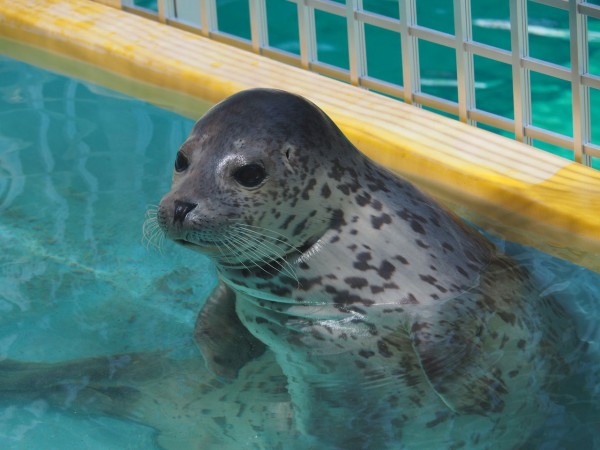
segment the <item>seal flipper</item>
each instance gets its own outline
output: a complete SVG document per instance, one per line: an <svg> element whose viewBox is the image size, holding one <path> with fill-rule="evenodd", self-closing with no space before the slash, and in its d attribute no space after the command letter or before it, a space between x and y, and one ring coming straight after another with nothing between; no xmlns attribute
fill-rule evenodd
<svg viewBox="0 0 600 450"><path fill-rule="evenodd" d="M567 320L560 320L561 309L556 305L549 309L548 299L543 299L526 270L517 266L509 258L499 257L493 259L482 274L478 285L463 294L444 300L433 314L415 321L412 326L411 339L423 370L433 388L443 401L454 411L461 414L489 415L494 413L517 414L516 407L524 408L523 393L527 392L531 401L526 406L535 411L537 392L531 392L531 386L538 386L540 392L547 388L549 367L560 367L561 362L557 347L556 336L565 336L572 331ZM538 357L540 353L544 354L543 360Z"/></svg>
<svg viewBox="0 0 600 450"><path fill-rule="evenodd" d="M207 367L216 375L230 380L236 378L238 371L249 361L263 354L266 349L265 345L251 334L242 323L237 315L235 303L235 293L220 280L217 286L206 301L197 318L194 333L194 338L205 360Z"/></svg>
<svg viewBox="0 0 600 450"><path fill-rule="evenodd" d="M121 354L60 362L30 362L11 360L0 361L0 396L3 401L29 401L42 398L54 407L76 414L107 414L119 417L130 418L132 407L140 400L140 391L138 387L155 378L160 379L164 374L164 360L165 352L156 352Z"/></svg>
<svg viewBox="0 0 600 450"><path fill-rule="evenodd" d="M498 373L494 368L481 363L482 359L486 360L478 343L474 327L470 329L461 324L449 334L440 333L435 335L429 334L428 328L436 328L439 332L439 325L434 325L427 327L420 323L417 328L413 327L411 335L414 350L418 357L423 371L431 386L439 397L452 412L460 414L473 414L486 415L493 412L500 412L504 407L503 395L507 392L503 380L497 377ZM471 335L474 339L470 340L467 335ZM458 328L463 328L459 333Z"/></svg>

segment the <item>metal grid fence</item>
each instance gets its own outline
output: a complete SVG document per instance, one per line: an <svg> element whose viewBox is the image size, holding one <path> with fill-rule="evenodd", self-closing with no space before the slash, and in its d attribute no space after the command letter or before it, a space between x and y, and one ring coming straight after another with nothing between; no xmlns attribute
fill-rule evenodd
<svg viewBox="0 0 600 450"><path fill-rule="evenodd" d="M534 140L548 143L572 151L575 160L591 167L593 159L600 158L600 145L592 142L591 113L591 90L600 90L600 77L589 72L589 44L588 19L600 20L600 6L583 0L509 0L510 14L510 50L474 41L471 11L471 0L453 0L454 33L448 33L424 26L417 21L417 0L398 0L397 17L391 17L365 9L362 0L287 0L297 5L299 55L270 45L267 18L267 3L280 0L248 0L250 27L250 39L245 39L219 29L218 0L158 0L156 11L137 6L135 0L121 0L122 9L174 26L290 64L401 99L407 103L434 109L455 116L463 122L474 125L483 124L514 134L515 139L531 145ZM567 12L569 19L570 68L530 56L529 44L528 3L535 3ZM532 118L531 73L537 73L570 83L573 131L571 136L534 125ZM513 109L511 117L486 111L476 106L474 56L490 59L512 68L512 91ZM419 41L437 44L455 52L457 101L424 92L419 61ZM366 25L398 33L401 45L401 51L388 57L401 59L402 84L383 80L369 74L367 64ZM318 57L315 12L333 15L345 20L347 31L348 69L321 61Z"/></svg>

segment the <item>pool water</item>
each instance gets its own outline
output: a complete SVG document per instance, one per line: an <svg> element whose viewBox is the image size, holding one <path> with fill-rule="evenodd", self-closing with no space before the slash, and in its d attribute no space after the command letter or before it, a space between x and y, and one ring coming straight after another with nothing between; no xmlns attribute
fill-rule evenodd
<svg viewBox="0 0 600 450"><path fill-rule="evenodd" d="M34 361L51 361L161 347L183 352L196 351L191 341L194 320L200 301L215 284L214 271L203 256L173 251L167 244L162 254L145 247L141 231L147 206L157 202L170 185L173 152L187 136L193 122L143 102L6 59L0 58L0 357ZM0 448L152 448L148 430L139 433L114 421L96 418L89 421L60 415L37 399L22 404L2 405L0 412Z"/></svg>
<svg viewBox="0 0 600 450"><path fill-rule="evenodd" d="M194 123L190 120L112 91L52 73L0 56L0 392L0 449L102 449L203 448L269 448L268 433L255 428L240 436L230 436L218 426L230 413L208 387L221 386L202 366L202 359L192 340L195 316L216 281L215 270L206 258L166 242L160 250L149 248L141 236L145 213L169 188L174 155ZM157 418L129 410L126 420L109 414L92 414L70 407L95 384L86 374L68 375L82 378L71 393L39 395L7 391L3 384L16 376L3 367L1 361L55 362L130 352L160 352L178 370L157 366L153 369L165 374L158 384L145 384L147 391L168 389L172 403L157 404ZM578 321L580 336L600 356L600 275L559 259L494 238L497 244L534 271L542 286L568 308ZM256 398L245 398L244 404L269 402L269 414L289 414L280 392L258 393ZM600 417L588 417L587 432L566 438L568 442L600 448L600 442L592 442L593 426L597 433ZM184 403L191 396L206 404L189 409ZM555 448L552 435L544 448ZM156 428L169 432L157 435ZM276 369L271 379L279 380Z"/></svg>

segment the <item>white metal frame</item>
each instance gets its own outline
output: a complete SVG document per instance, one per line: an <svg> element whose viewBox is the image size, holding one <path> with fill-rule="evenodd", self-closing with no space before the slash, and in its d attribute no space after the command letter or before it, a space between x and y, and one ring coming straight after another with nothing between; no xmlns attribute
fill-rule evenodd
<svg viewBox="0 0 600 450"><path fill-rule="evenodd" d="M511 51L473 41L470 0L454 0L454 35L421 26L417 23L416 0L398 0L399 19L384 16L363 9L363 0L348 0L343 4L327 0L287 0L297 4L300 56L270 47L267 28L266 0L249 0L251 39L247 40L219 31L216 0L158 0L158 13L137 7L132 0L121 0L123 9L175 26L199 33L206 37L248 50L365 88L374 90L403 99L406 103L433 108L456 116L462 121L473 125L480 123L514 133L516 140L529 144L537 140L572 150L576 161L591 166L592 157L600 158L600 145L591 142L590 88L600 90L600 77L589 73L587 17L600 18L600 7L582 0L510 0ZM528 1L567 11L569 15L571 62L570 68L537 59L529 55L527 15ZM569 82L572 90L573 138L533 125L530 75L532 71ZM512 66L514 120L476 108L475 100L474 54ZM452 101L426 93L420 89L418 40L428 41L455 50L457 71L458 102ZM370 77L366 65L365 24L397 32L401 41L403 86ZM315 10L346 18L347 23L349 70L318 61ZM193 20L178 12L184 4L199 2L199 17Z"/></svg>

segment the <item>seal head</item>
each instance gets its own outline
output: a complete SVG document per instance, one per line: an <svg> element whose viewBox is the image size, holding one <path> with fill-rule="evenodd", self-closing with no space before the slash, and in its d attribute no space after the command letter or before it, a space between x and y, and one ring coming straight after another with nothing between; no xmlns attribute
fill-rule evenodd
<svg viewBox="0 0 600 450"><path fill-rule="evenodd" d="M352 147L332 121L313 105L299 97L275 90L253 90L235 95L213 108L194 126L190 136L180 149L176 158L172 189L161 201L159 222L169 238L208 254L225 264L240 266L274 260L311 245L324 233L333 214L332 208L324 204L311 191L316 187L314 180L327 177L323 161L347 153L349 160L354 152ZM291 230L288 234L279 234L258 250L248 245L256 240L245 237L257 235L263 230ZM346 143L333 149L332 142ZM307 217L319 217L313 221Z"/></svg>

